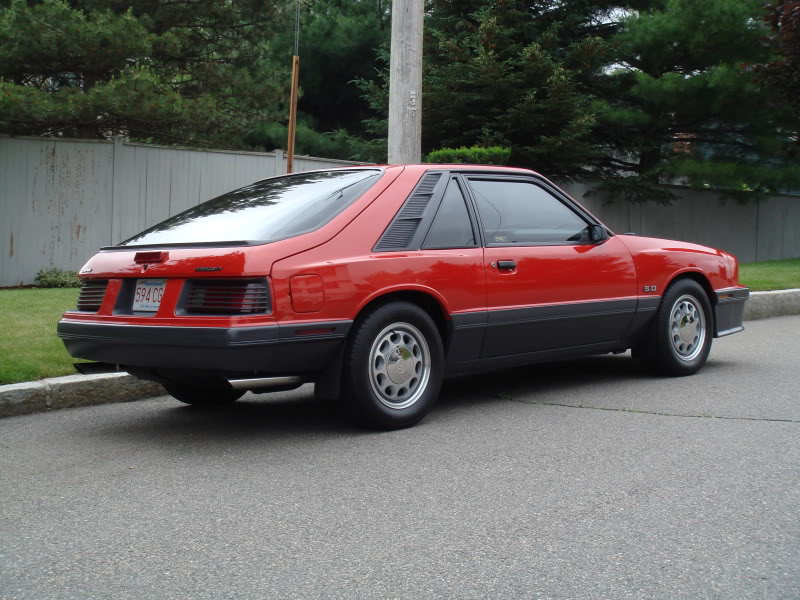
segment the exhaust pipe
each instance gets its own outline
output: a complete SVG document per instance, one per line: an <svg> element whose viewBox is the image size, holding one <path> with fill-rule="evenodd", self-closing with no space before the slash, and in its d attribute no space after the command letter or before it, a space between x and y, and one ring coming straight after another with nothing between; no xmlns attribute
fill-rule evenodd
<svg viewBox="0 0 800 600"><path fill-rule="evenodd" d="M74 363L75 370L84 375L103 374L110 373L125 372L124 370L120 370L119 365L115 364L99 362L89 362L85 363Z"/></svg>
<svg viewBox="0 0 800 600"><path fill-rule="evenodd" d="M273 389L279 388L284 389L292 389L300 386L303 382L302 377L296 376L281 376L277 377L270 377L250 378L234 379L226 378L227 383L234 389L238 390Z"/></svg>

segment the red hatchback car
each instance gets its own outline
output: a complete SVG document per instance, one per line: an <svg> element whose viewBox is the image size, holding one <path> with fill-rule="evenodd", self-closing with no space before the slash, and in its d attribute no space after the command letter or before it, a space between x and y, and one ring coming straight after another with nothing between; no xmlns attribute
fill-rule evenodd
<svg viewBox="0 0 800 600"><path fill-rule="evenodd" d="M72 356L113 364L138 377L160 382L178 401L203 405L236 401L245 391L267 392L313 382L319 397L340 398L356 418L376 428L399 428L417 423L433 406L445 375L632 349L637 357L663 375L689 375L702 368L713 338L742 331L742 313L750 291L739 284L737 260L730 254L700 245L613 233L556 186L532 171L512 168L430 164L336 169L272 177L211 200L169 219L116 246L102 248L81 271L83 285L76 310L66 312L57 329Z"/></svg>

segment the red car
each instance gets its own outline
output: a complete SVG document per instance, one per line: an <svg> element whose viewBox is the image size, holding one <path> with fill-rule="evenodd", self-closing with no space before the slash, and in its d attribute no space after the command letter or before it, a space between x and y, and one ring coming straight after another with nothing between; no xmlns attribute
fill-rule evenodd
<svg viewBox="0 0 800 600"><path fill-rule="evenodd" d="M171 218L118 245L102 248L81 271L83 285L76 310L66 312L57 329L72 356L113 364L137 377L158 381L179 401L202 405L232 402L245 393L289 389L311 381L320 397L339 398L359 420L380 429L414 425L432 408L445 375L633 349L634 355L663 375L688 375L698 371L707 359L713 338L741 331L743 308L750 291L739 284L737 259L725 252L695 244L611 233L602 223L549 181L528 169L430 164L325 170L269 178L211 200Z"/></svg>

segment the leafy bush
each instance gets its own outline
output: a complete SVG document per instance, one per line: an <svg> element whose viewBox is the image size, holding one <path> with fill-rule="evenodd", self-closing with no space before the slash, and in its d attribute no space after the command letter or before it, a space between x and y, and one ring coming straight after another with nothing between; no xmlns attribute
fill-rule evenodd
<svg viewBox="0 0 800 600"><path fill-rule="evenodd" d="M38 272L35 278L35 282L39 287L48 288L76 288L81 286L81 282L76 271L64 270L55 267L47 269L43 269Z"/></svg>
<svg viewBox="0 0 800 600"><path fill-rule="evenodd" d="M426 162L433 163L471 164L507 165L511 155L511 149L507 147L496 146L490 147L484 147L472 146L474 147L444 148L430 152L426 158Z"/></svg>
<svg viewBox="0 0 800 600"><path fill-rule="evenodd" d="M364 141L350 135L343 129L325 133L319 132L302 122L297 125L295 144L295 155L303 155L344 160L365 160ZM268 152L278 148L285 150L287 145L287 126L279 123L267 123L258 126L245 136L245 140L248 145L261 148Z"/></svg>

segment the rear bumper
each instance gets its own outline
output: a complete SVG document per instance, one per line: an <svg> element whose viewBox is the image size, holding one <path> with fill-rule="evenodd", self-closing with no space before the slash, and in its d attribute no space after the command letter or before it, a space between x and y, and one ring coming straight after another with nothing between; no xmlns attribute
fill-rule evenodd
<svg viewBox="0 0 800 600"><path fill-rule="evenodd" d="M275 325L248 327L181 327L102 324L63 320L58 323L58 334L73 357L127 366L157 369L195 369L214 372L256 372L268 374L308 374L321 371L333 360L344 341L352 323L348 321L316 322L299 325Z"/></svg>
<svg viewBox="0 0 800 600"><path fill-rule="evenodd" d="M716 291L717 301L715 307L715 337L720 337L743 331L743 316L745 303L749 297L750 289L741 287L739 288L730 288Z"/></svg>

